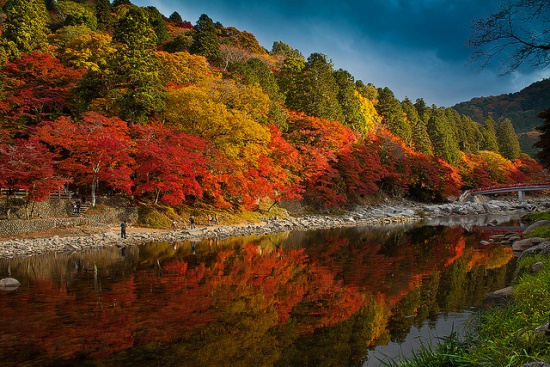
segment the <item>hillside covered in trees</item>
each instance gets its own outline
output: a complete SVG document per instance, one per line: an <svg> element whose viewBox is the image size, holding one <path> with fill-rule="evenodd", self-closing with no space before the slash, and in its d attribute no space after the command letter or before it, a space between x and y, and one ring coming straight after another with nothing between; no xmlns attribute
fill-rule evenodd
<svg viewBox="0 0 550 367"><path fill-rule="evenodd" d="M541 81L534 83L518 92L496 96L474 98L470 101L457 104L453 108L461 114L468 116L477 122L482 123L490 116L496 121L501 121L505 119L510 119L519 138L522 151L534 157L536 151L533 146L539 135L535 128L542 125L543 121L537 116L542 112L549 108L550 100L550 79L545 79Z"/></svg>
<svg viewBox="0 0 550 367"><path fill-rule="evenodd" d="M95 195L113 189L150 203L162 203L173 206L200 200L220 208L255 209L262 203L272 204L284 199L300 199L318 207L335 207L357 203L377 193L423 200L443 201L465 189L491 185L543 180L543 170L537 162L521 152L512 120L487 117L480 123L455 109L426 105L422 99L398 101L391 90L357 80L346 70L336 69L327 55L314 53L306 57L283 41L275 42L268 52L251 33L217 23L204 14L193 24L175 12L167 18L154 7L136 7L126 0L57 0L8 0L3 6L0 82L0 188L28 190L30 201L40 201L64 185Z"/></svg>

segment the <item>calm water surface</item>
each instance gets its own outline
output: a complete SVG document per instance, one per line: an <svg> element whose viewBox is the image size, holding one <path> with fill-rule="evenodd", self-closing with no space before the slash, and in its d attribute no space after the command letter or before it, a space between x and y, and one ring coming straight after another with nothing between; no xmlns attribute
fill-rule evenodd
<svg viewBox="0 0 550 367"><path fill-rule="evenodd" d="M489 235L476 229L476 225L456 226L443 225L344 229L302 232L219 241L155 243L137 247L41 256L31 258L0 261L0 278L14 277L23 284L12 292L0 291L0 366L370 366L379 366L378 361L406 353L422 339L444 335L461 327L473 308L480 305L487 292L506 286L510 272L508 265L513 257L509 249L479 243Z"/></svg>

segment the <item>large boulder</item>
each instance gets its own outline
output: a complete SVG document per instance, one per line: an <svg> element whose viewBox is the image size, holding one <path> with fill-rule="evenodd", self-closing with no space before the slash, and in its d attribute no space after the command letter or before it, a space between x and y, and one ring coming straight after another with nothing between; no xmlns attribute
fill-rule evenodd
<svg viewBox="0 0 550 367"><path fill-rule="evenodd" d="M487 296L489 298L506 298L512 295L514 291L514 288L511 286L510 286L488 293Z"/></svg>
<svg viewBox="0 0 550 367"><path fill-rule="evenodd" d="M0 279L0 289L5 290L11 290L15 289L20 286L20 282L14 278L2 278L4 279Z"/></svg>
<svg viewBox="0 0 550 367"><path fill-rule="evenodd" d="M544 242L547 241L545 238L535 237L531 237L533 238L528 238L521 240L513 242L512 247L513 251L525 251L525 250Z"/></svg>
<svg viewBox="0 0 550 367"><path fill-rule="evenodd" d="M530 225L524 230L523 235L524 237L528 237L536 228L543 226L550 226L550 220L540 220Z"/></svg>
<svg viewBox="0 0 550 367"><path fill-rule="evenodd" d="M525 250L522 254L522 256L525 255L534 255L539 254L548 256L550 253L550 241L546 241L539 244L529 248Z"/></svg>

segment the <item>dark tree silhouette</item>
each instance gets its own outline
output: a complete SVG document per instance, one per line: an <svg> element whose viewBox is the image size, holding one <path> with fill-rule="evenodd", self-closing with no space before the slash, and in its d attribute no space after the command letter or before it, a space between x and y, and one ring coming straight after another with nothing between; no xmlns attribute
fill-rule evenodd
<svg viewBox="0 0 550 367"><path fill-rule="evenodd" d="M540 149L540 150L536 155L542 165L547 168L550 168L550 109L542 112L537 116L545 120L542 126L537 127L537 130L541 132L539 139L534 145L536 147Z"/></svg>
<svg viewBox="0 0 550 367"><path fill-rule="evenodd" d="M501 5L499 11L486 18L475 19L472 28L474 32L466 44L474 49L471 59L474 63L481 62L481 70L498 57L502 57L499 67L503 75L514 71L524 64L530 64L537 68L544 68L550 64L549 52L550 48L550 2L546 0L514 0Z"/></svg>

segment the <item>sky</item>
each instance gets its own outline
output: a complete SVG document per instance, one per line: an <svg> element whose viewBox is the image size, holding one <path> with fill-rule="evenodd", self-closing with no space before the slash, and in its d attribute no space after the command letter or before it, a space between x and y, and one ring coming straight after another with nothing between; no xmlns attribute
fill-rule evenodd
<svg viewBox="0 0 550 367"><path fill-rule="evenodd" d="M475 18L484 18L497 11L503 0L227 0L132 0L133 4L140 6L154 6L167 18L176 10L183 19L195 24L202 13L206 14L215 22L254 34L260 44L269 51L275 41L281 41L300 51L306 58L313 53L323 53L333 62L334 68L347 70L354 78L381 88L389 87L398 100L423 98L428 105L449 107L476 97L497 95L517 92L534 82L550 77L550 70L524 68L506 76L499 76L498 63L493 63L479 71L479 65L468 62L473 50L465 44L473 32L471 27Z"/></svg>

